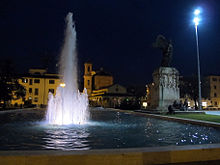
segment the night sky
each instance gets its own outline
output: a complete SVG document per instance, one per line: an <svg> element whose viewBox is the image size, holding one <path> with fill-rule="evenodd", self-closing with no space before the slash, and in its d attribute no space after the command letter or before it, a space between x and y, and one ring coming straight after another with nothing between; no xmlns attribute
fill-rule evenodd
<svg viewBox="0 0 220 165"><path fill-rule="evenodd" d="M193 16L193 10L197 7L202 7L202 20L199 26L199 34L201 62L201 75L220 74L220 0L61 0L38 0L32 1L16 0L12 1L8 0L1 0L0 5L0 50L1 59L12 59L16 67L18 72L27 72L30 67L42 67L44 57L51 58L50 70L55 72L55 67L60 53L64 36L65 23L64 19L68 12L73 12L76 25L77 35L77 42L80 74L82 75L83 63L88 60L92 61L96 70L102 67L113 74L116 82L123 85L144 85L150 82L152 78L152 72L159 66L162 55L160 51L152 47L152 44L155 40L158 34L162 34L167 38L172 40L174 48L172 66L176 67L183 76L191 75L197 73L195 30L192 22Z"/></svg>

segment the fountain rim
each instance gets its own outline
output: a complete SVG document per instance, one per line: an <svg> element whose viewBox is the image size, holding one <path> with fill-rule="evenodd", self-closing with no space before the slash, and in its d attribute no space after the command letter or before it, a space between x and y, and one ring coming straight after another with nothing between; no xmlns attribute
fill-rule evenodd
<svg viewBox="0 0 220 165"><path fill-rule="evenodd" d="M220 149L220 143L215 143L211 144L207 144L191 145L183 145L179 146L173 145L166 146L148 147L130 148L126 148L106 149L101 149L81 150L72 150L68 151L58 150L16 150L13 151L11 150L4 150L6 151L0 150L0 156L7 155L23 155L27 156L34 155L46 155L44 154L51 155L60 155L58 154L65 155L71 155L90 154L104 154L109 153L107 154L116 153L118 154L123 153L134 153L138 152L142 153L149 152L159 152L164 151L162 152L171 151L177 151L192 150L196 150L203 149L201 150L210 149L216 149L216 148Z"/></svg>
<svg viewBox="0 0 220 165"><path fill-rule="evenodd" d="M220 142L215 144L190 145L180 146L173 146L153 147L137 148L115 149L84 150L65 151L47 150L37 150L29 151L31 150L7 151L0 151L0 163L2 162L5 164L17 164L18 161L20 165L21 164L25 164L33 162L33 161L38 162L43 165L54 164L58 165L69 164L83 164L90 164L105 163L114 165L123 164L166 164L170 163L203 162L216 161L220 162Z"/></svg>

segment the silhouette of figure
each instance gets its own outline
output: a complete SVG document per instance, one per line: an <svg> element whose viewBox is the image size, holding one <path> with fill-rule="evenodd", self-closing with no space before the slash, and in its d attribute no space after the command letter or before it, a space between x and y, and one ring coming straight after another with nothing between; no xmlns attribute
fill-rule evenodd
<svg viewBox="0 0 220 165"><path fill-rule="evenodd" d="M162 35L158 35L156 39L156 42L152 45L156 48L159 48L162 52L163 55L161 63L161 67L170 67L171 62L172 58L173 48L172 44L170 40L169 41Z"/></svg>

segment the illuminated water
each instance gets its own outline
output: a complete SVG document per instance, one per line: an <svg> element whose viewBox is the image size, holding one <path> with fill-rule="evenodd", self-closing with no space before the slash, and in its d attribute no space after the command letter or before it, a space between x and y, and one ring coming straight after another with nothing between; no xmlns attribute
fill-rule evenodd
<svg viewBox="0 0 220 165"><path fill-rule="evenodd" d="M74 25L72 21L72 13L69 13L66 18L66 25L65 38L60 60L60 73L62 81L62 88L60 85L57 89L55 98L52 94L49 94L48 109L47 108L46 121L50 124L62 125L75 124L83 124L87 122L88 116L88 98L87 93L81 93L78 91L77 78L77 63L76 40L76 33Z"/></svg>
<svg viewBox="0 0 220 165"><path fill-rule="evenodd" d="M87 124L81 125L66 125L62 126L56 125L49 125L43 122L43 110L37 113L33 111L21 113L1 114L0 117L0 150L53 150L79 150L102 149L124 148L141 147L149 147L158 146L177 145L200 144L220 143L220 130L218 129L174 122L166 121L118 112L111 111L107 109L96 109L91 110L91 117Z"/></svg>

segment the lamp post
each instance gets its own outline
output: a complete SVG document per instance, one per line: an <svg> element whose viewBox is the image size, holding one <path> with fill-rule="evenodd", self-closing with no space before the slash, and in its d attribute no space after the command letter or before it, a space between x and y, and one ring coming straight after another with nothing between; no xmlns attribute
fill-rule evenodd
<svg viewBox="0 0 220 165"><path fill-rule="evenodd" d="M199 50L199 45L198 34L198 30L199 20L200 22L199 14L201 13L199 9L196 9L194 12L194 16L195 16L193 21L195 25L196 42L197 54L197 61L198 77L198 97L199 95L198 104L199 110L203 109L202 108L201 103L201 85L200 70L200 65Z"/></svg>

